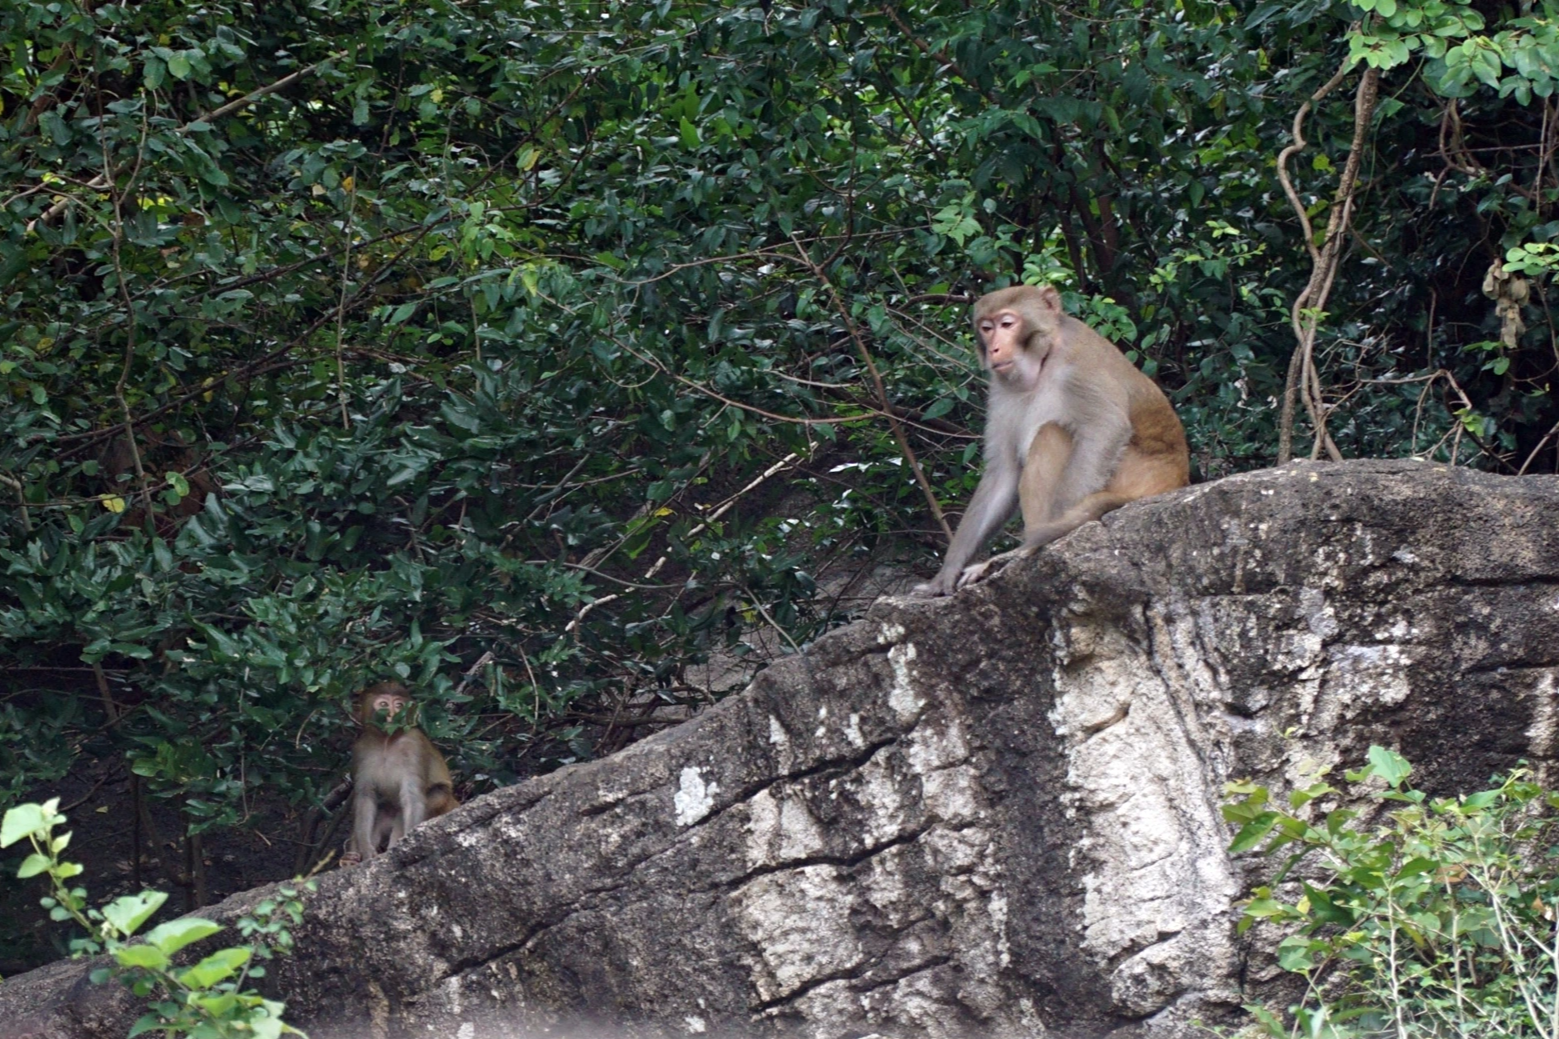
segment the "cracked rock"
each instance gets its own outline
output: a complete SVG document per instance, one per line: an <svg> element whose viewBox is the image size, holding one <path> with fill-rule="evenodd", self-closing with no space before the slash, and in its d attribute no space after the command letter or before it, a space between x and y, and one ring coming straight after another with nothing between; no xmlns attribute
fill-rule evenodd
<svg viewBox="0 0 1559 1039"><path fill-rule="evenodd" d="M1284 792L1323 767L1356 766L1372 742L1398 747L1433 793L1470 789L1525 757L1553 784L1559 705L1559 477L1508 478L1407 461L1293 465L1207 484L1117 511L986 583L942 601L880 600L863 619L766 670L745 692L616 755L492 793L418 829L383 858L321 878L290 958L272 963L266 983L315 1039L393 1036L804 1036L819 1039L1051 1036L1180 1037L1202 1022L1238 1024L1241 1005L1278 991L1268 953L1236 935L1237 903L1262 866L1230 858L1219 808L1224 783L1248 776ZM0 1036L58 1039L123 1036L140 1009L120 988L87 983L87 965L67 961L0 984ZM262 889L204 912L229 921L267 893Z"/></svg>

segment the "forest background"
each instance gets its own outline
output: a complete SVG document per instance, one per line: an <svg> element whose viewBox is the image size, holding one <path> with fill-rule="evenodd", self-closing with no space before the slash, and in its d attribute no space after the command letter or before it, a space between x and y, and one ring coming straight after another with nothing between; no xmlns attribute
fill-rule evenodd
<svg viewBox="0 0 1559 1039"><path fill-rule="evenodd" d="M351 690L396 675L419 691L422 724L449 753L462 797L614 749L740 686L759 666L860 613L881 575L928 574L978 475L983 381L971 349L966 305L988 287L1043 279L1166 388L1186 424L1198 480L1303 457L1420 456L1507 473L1559 470L1556 329L1547 292L1559 255L1558 2L1073 0L980 3L272 0L19 2L0 8L0 806L65 791L97 896L152 883L183 892L174 909L310 867L339 844ZM52 958L59 937L7 910L0 974ZM0 906L36 899L12 882Z"/></svg>

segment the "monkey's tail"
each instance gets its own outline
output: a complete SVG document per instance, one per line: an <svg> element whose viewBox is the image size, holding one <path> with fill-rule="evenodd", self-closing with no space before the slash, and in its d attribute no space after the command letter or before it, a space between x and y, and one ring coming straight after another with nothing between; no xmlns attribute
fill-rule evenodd
<svg viewBox="0 0 1559 1039"><path fill-rule="evenodd" d="M451 811L460 804L449 786L438 784L428 790L428 801L427 818L435 818Z"/></svg>
<svg viewBox="0 0 1559 1039"><path fill-rule="evenodd" d="M1022 550L1033 550L1044 546L1060 538L1085 523L1100 519L1103 515L1137 498L1139 496L1106 490L1087 495L1059 517L1025 532Z"/></svg>

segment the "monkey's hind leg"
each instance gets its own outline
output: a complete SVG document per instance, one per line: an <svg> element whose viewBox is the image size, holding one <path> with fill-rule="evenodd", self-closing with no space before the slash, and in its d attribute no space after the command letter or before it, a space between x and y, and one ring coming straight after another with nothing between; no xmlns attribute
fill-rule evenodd
<svg viewBox="0 0 1559 1039"><path fill-rule="evenodd" d="M1031 554L1039 545L1030 545L1031 537L1050 528L1058 505L1057 490L1065 474L1074 449L1074 438L1058 424L1049 422L1039 429L1030 445L1023 465L1019 486L1020 508L1025 528L1023 544L1019 548L993 556L982 562L968 566L959 575L955 587L961 588L978 582L1000 571L1007 563Z"/></svg>
<svg viewBox="0 0 1559 1039"><path fill-rule="evenodd" d="M1073 453L1074 438L1058 424L1051 422L1042 426L1036 433L1023 462L1019 486L1020 510L1026 532L1052 519L1058 508L1057 491Z"/></svg>

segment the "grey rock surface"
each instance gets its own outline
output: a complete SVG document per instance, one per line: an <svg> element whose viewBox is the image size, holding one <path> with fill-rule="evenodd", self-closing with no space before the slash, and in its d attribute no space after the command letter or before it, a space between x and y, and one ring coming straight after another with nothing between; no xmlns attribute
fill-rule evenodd
<svg viewBox="0 0 1559 1039"><path fill-rule="evenodd" d="M1227 1021L1277 983L1269 961L1235 934L1236 904L1258 866L1231 859L1219 810L1224 782L1246 776L1288 790L1324 766L1357 766L1371 742L1400 748L1431 791L1470 789L1525 757L1551 782L1559 718L1559 477L1505 478L1417 462L1298 463L1227 479L1119 510L984 584L942 601L884 599L862 620L766 670L744 693L612 757L495 792L421 828L376 863L327 875L309 901L296 955L273 966L270 982L314 1039L388 1035L797 1035L832 1037L1181 1035L1193 1020ZM0 1036L122 1036L136 1011L124 994L82 982L82 966L60 963L0 985ZM252 892L206 913L227 920L258 896Z"/></svg>

